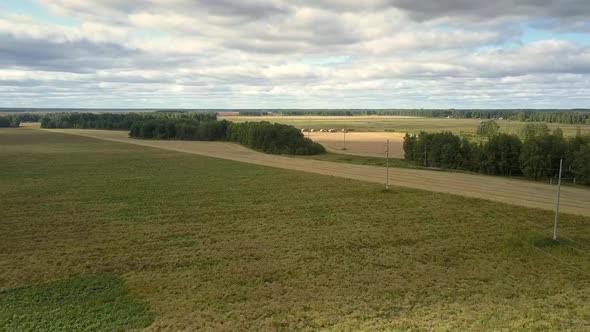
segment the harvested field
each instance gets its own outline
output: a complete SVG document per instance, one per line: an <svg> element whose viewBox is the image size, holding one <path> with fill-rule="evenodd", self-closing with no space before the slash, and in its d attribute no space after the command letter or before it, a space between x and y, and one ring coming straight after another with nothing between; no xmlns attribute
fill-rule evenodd
<svg viewBox="0 0 590 332"><path fill-rule="evenodd" d="M271 115L259 116L241 116L239 114L230 114L222 112L223 113L217 113L226 120L231 120L233 117L241 122L248 121L260 121L283 120L309 120L313 121L320 120L341 120L350 121L351 119L358 120L374 120L378 119L382 120L405 119L427 119L423 117L413 116L402 116L380 115L361 115L349 116L351 115L319 116L314 115L294 116Z"/></svg>
<svg viewBox="0 0 590 332"><path fill-rule="evenodd" d="M385 179L384 169L380 167L327 162L270 155L257 152L232 143L216 142L139 140L128 138L127 132L117 131L63 129L46 131L77 135L112 141L213 157L248 163L334 176L377 183L383 183ZM555 187L544 183L538 183L517 179L512 179L481 175L409 169L391 169L390 174L390 183L395 186L407 187L484 199L521 206L551 210L554 204L555 196ZM561 212L590 216L590 190L582 187L564 187L562 189Z"/></svg>
<svg viewBox="0 0 590 332"><path fill-rule="evenodd" d="M390 157L404 159L403 141L404 143L403 134L398 133L376 132L350 132L346 133L346 143L344 140L344 133L340 132L333 133L325 132L306 132L305 136L323 145L329 152L338 153L343 153L353 155L376 157L386 157L386 141L390 140Z"/></svg>
<svg viewBox="0 0 590 332"><path fill-rule="evenodd" d="M457 134L474 135L481 120L477 119L434 118L414 117L384 116L265 116L232 116L224 117L219 118L234 122L257 121L267 121L292 125L298 128L323 129L335 128L339 130L345 128L360 132L376 132L417 133L421 131L434 132L449 131ZM549 129L561 128L566 136L574 136L579 126L582 134L590 135L590 125L580 125L549 123ZM505 133L518 134L526 122L499 120L500 130Z"/></svg>

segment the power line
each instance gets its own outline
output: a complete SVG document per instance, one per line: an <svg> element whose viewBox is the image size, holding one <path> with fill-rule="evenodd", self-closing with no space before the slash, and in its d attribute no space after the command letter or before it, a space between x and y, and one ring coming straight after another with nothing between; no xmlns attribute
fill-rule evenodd
<svg viewBox="0 0 590 332"><path fill-rule="evenodd" d="M583 250L579 249L564 242L558 239L554 240L568 247L585 255L590 257L590 253Z"/></svg>
<svg viewBox="0 0 590 332"><path fill-rule="evenodd" d="M470 161L465 164L467 164L488 167L496 167L500 168L517 170L522 171L522 166L516 166L504 165L496 163L492 163L483 161ZM566 173L571 173L585 177L590 177L590 175L569 169L564 169L563 172ZM557 168L535 167L536 170L559 172L559 169ZM381 152L375 154L379 155L385 155L386 151Z"/></svg>
<svg viewBox="0 0 590 332"><path fill-rule="evenodd" d="M534 222L527 220L523 220L523 222L538 229L532 229L539 234L544 235L550 235L545 233L553 228L553 226L549 227L546 227ZM585 255L590 257L590 252L582 250L557 239L556 241L576 251L580 252ZM590 246L583 243L575 240L560 233L560 237L564 238L577 244L583 247L590 249ZM518 238L520 241L525 241L513 234L508 234ZM530 246L532 244L527 242Z"/></svg>
<svg viewBox="0 0 590 332"><path fill-rule="evenodd" d="M560 233L560 236L566 239L582 246L590 249L590 246L583 243L575 240Z"/></svg>
<svg viewBox="0 0 590 332"><path fill-rule="evenodd" d="M566 171L569 172L580 175L586 177L590 177L590 175L583 173L571 170Z"/></svg>
<svg viewBox="0 0 590 332"><path fill-rule="evenodd" d="M587 272L573 265L542 249L522 239L515 236L517 239L521 241L539 251L556 260L560 262L565 265L566 265L575 270L589 277L590 277L590 273Z"/></svg>
<svg viewBox="0 0 590 332"><path fill-rule="evenodd" d="M550 231L553 227L554 226L546 227L528 220L524 220L524 222L528 224L536 227L540 229L542 231L536 230L541 234L545 234L540 231L546 232L545 231ZM588 245L573 239L567 236L562 234L564 232L562 231L559 236L568 240L586 248L590 249L590 245Z"/></svg>
<svg viewBox="0 0 590 332"><path fill-rule="evenodd" d="M590 257L590 252L585 251L570 245L565 242L562 241L558 239L556 241L576 251L580 252L585 255L589 257ZM549 235L539 230L533 230L540 234L546 236L544 235ZM560 237L564 237L564 238L566 237L560 234Z"/></svg>

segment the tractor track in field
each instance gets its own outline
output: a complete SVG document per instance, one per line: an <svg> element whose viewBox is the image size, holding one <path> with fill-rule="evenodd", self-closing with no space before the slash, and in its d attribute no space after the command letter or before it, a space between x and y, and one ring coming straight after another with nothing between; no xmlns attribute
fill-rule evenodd
<svg viewBox="0 0 590 332"><path fill-rule="evenodd" d="M270 155L254 151L234 143L218 142L144 140L128 138L128 132L120 131L63 129L52 129L43 131L69 134L116 142L168 150L273 167L319 174L377 183L385 183L385 168L381 167L349 164ZM523 180L464 173L394 168L390 168L389 181L391 185L477 198L515 205L550 210L554 209L556 189L553 185ZM563 186L561 192L561 212L590 216L590 189Z"/></svg>

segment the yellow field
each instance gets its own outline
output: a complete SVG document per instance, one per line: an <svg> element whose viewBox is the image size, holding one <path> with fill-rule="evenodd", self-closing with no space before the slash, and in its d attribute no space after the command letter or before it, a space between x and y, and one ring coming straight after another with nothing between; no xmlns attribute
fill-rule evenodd
<svg viewBox="0 0 590 332"><path fill-rule="evenodd" d="M349 132L345 134L341 132L332 133L326 132L306 132L305 136L321 144L330 152L364 156L379 157L386 157L386 152L387 140L389 140L389 156L393 158L404 159L403 140L403 134L382 132Z"/></svg>
<svg viewBox="0 0 590 332"><path fill-rule="evenodd" d="M316 131L304 135L323 145L329 152L374 157L385 157L385 149L386 141L390 139L390 156L394 158L403 158L403 136L407 133L417 133L421 131L433 132L450 131L454 133L474 136L481 120L473 119L426 118L402 116L248 116L222 115L218 118L235 122L258 121L267 121L292 125L301 129L312 129ZM498 120L501 130L506 133L519 134L523 126L528 123L514 121ZM550 129L561 128L566 136L574 136L577 131L578 125L556 124L548 124ZM580 133L590 135L590 125L580 125ZM346 136L346 147L341 129L351 129ZM337 129L336 133L319 132L320 129Z"/></svg>
<svg viewBox="0 0 590 332"><path fill-rule="evenodd" d="M128 138L128 132L117 131L61 129L46 131L72 134L106 140L213 157L248 163L346 178L377 183L385 183L385 170L381 167L337 163L277 156L260 153L233 143L217 142L142 140ZM548 184L496 177L470 174L395 168L390 171L389 181L392 185L478 198L521 206L552 210L555 198L555 187ZM590 216L590 190L580 187L563 187L561 212L581 215Z"/></svg>

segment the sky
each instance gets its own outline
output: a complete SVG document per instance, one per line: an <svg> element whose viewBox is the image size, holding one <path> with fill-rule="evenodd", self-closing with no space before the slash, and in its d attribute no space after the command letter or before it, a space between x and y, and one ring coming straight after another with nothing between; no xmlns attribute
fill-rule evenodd
<svg viewBox="0 0 590 332"><path fill-rule="evenodd" d="M0 0L0 107L175 108L266 108L590 108L590 0L500 0L490 1L448 0L426 1L403 0L43 0Z"/></svg>

